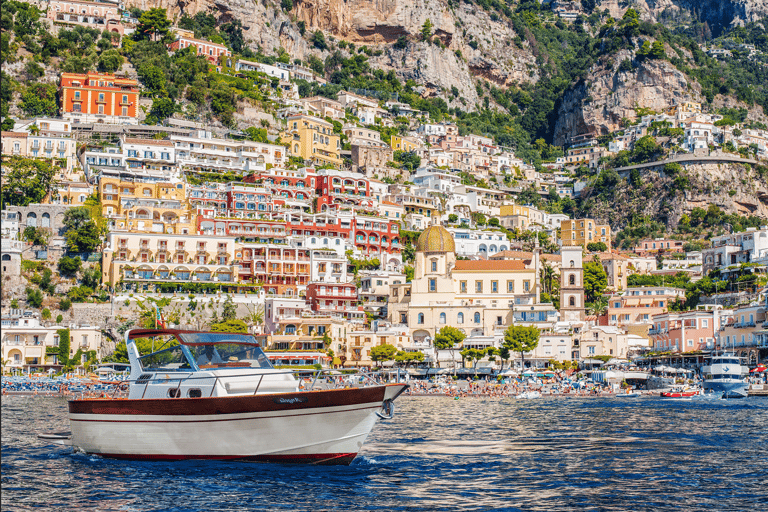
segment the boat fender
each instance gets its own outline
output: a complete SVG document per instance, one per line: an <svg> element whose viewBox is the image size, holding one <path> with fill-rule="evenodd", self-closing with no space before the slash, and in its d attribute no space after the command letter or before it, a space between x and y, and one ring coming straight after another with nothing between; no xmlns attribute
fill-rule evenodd
<svg viewBox="0 0 768 512"><path fill-rule="evenodd" d="M392 399L386 399L382 404L381 410L375 413L382 419L388 420L393 418L394 414L395 407Z"/></svg>

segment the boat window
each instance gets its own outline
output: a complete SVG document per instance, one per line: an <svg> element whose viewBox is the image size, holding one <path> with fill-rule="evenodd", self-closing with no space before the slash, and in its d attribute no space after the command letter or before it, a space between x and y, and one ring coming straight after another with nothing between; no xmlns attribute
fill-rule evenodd
<svg viewBox="0 0 768 512"><path fill-rule="evenodd" d="M176 345L147 355L140 358L141 365L144 370L189 370L192 368L184 355L181 345Z"/></svg>
<svg viewBox="0 0 768 512"><path fill-rule="evenodd" d="M193 345L189 347L195 361L199 368L222 367L240 367L263 368L273 368L265 354L258 346L238 343L214 343L216 344Z"/></svg>
<svg viewBox="0 0 768 512"><path fill-rule="evenodd" d="M272 368L271 363L251 335L227 333L180 333L183 343L188 346L194 360L199 368L224 367Z"/></svg>

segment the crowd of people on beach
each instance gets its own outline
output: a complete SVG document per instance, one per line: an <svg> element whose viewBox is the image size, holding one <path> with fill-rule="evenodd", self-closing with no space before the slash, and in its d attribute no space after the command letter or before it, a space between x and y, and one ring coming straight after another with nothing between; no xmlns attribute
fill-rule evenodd
<svg viewBox="0 0 768 512"><path fill-rule="evenodd" d="M418 380L412 379L408 382L410 387L407 393L414 396L482 397L515 397L528 392L538 392L544 396L577 396L581 397L592 396L614 395L618 392L624 392L604 383L593 383L587 386L571 382L570 379L557 376L547 379L531 379L525 380L517 378L495 379L487 377L475 381L470 378L453 380L445 377L427 380Z"/></svg>

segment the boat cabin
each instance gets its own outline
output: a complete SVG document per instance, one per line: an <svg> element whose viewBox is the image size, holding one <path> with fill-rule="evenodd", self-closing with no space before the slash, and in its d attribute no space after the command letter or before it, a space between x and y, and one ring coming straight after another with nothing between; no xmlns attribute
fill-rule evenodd
<svg viewBox="0 0 768 512"><path fill-rule="evenodd" d="M129 398L197 398L252 395L265 393L298 392L298 382L290 371L276 370L251 334L185 331L170 329L134 329L126 333L126 345L131 366Z"/></svg>

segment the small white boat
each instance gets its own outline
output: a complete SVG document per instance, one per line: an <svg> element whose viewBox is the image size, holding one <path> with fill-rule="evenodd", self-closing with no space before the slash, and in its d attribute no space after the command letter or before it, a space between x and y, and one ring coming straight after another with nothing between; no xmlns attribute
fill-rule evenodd
<svg viewBox="0 0 768 512"><path fill-rule="evenodd" d="M616 398L637 398L641 396L641 394L636 392L631 392L633 393L623 393L615 394Z"/></svg>
<svg viewBox="0 0 768 512"><path fill-rule="evenodd" d="M394 413L393 400L408 388L406 383L314 390L314 382L299 382L291 371L275 369L252 336L244 334L191 332L166 329L129 330L126 341L131 367L127 398L82 398L69 401L70 433L40 435L43 439L75 447L78 451L118 459L157 460L207 459L326 464L349 464L356 456L378 418L391 419ZM140 353L136 340L140 340L145 354Z"/></svg>
<svg viewBox="0 0 768 512"><path fill-rule="evenodd" d="M514 398L519 399L536 399L541 397L541 393L538 391L528 391L519 394Z"/></svg>

